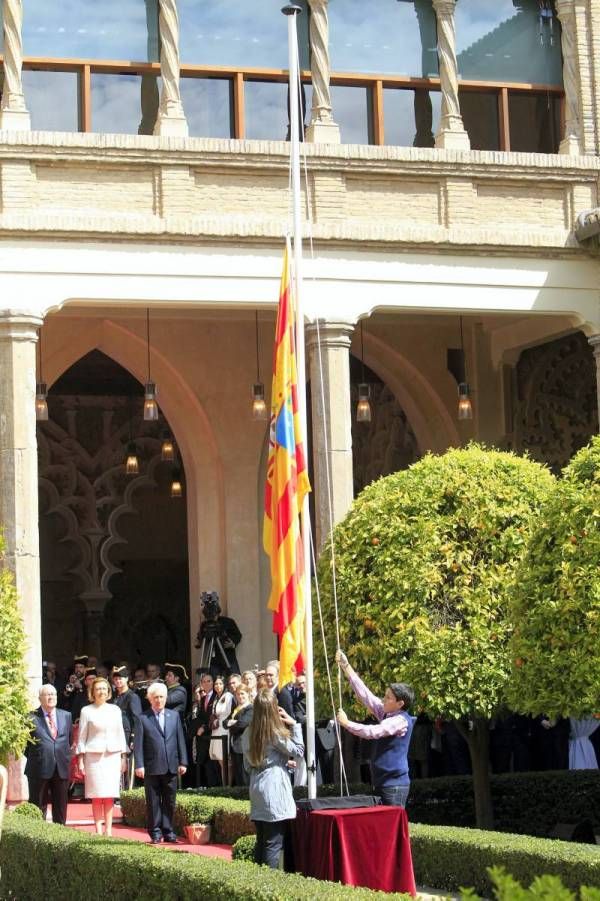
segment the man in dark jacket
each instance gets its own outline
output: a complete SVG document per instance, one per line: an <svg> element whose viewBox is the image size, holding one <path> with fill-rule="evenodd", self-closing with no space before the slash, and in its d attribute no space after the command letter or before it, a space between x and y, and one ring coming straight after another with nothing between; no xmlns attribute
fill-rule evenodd
<svg viewBox="0 0 600 901"><path fill-rule="evenodd" d="M188 676L184 666L179 664L166 663L164 668L165 674L164 680L167 686L168 692L166 705L167 709L174 710L179 713L182 722L184 721L187 710L188 702L188 695L186 687L183 683L188 681Z"/></svg>
<svg viewBox="0 0 600 901"><path fill-rule="evenodd" d="M177 777L185 774L188 763L186 744L181 719L175 711L166 709L167 689L163 683L154 683L148 687L147 697L152 707L140 716L136 721L134 742L135 774L144 780L145 786L147 827L152 843L159 843L163 838L165 842L175 843L177 839L172 823L174 813L177 787Z"/></svg>
<svg viewBox="0 0 600 901"><path fill-rule="evenodd" d="M57 708L57 691L53 685L47 684L42 686L39 693L40 707L32 713L32 735L26 749L26 761L25 773L29 780L29 800L41 809L45 819L49 794L51 802L53 822L64 825L66 822L72 735L72 721L70 713Z"/></svg>

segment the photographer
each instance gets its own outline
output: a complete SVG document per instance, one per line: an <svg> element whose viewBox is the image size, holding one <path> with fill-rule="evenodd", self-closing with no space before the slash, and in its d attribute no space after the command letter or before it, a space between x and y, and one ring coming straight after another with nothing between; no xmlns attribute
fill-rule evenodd
<svg viewBox="0 0 600 901"><path fill-rule="evenodd" d="M235 652L236 647L242 639L242 635L235 621L231 618L222 616L218 592L202 592L201 600L202 614L204 618L199 629L195 646L201 649L201 666L213 675L221 674L240 673L240 669Z"/></svg>

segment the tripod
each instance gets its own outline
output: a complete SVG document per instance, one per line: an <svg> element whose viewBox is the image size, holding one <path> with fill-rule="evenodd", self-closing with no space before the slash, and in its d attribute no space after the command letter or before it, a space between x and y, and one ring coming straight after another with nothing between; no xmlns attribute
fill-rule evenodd
<svg viewBox="0 0 600 901"><path fill-rule="evenodd" d="M203 637L200 648L200 665L203 670L210 670L212 660L215 647L215 643L227 668L230 669L230 663L221 641L217 634L212 633Z"/></svg>

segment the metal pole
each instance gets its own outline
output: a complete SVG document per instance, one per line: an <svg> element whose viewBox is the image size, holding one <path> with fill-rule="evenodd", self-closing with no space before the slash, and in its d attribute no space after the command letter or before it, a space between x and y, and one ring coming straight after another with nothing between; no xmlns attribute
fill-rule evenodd
<svg viewBox="0 0 600 901"><path fill-rule="evenodd" d="M302 216L301 205L299 115L299 68L296 17L301 11L301 7L291 4L281 10L288 18L290 138L291 171L293 206L294 277L296 313L296 351L298 378L298 404L307 466L309 444L307 430L304 317L302 309ZM315 719L312 622L309 496L304 499L301 515L301 524L304 560L305 636L304 654L306 682L306 751L308 798L316 798Z"/></svg>

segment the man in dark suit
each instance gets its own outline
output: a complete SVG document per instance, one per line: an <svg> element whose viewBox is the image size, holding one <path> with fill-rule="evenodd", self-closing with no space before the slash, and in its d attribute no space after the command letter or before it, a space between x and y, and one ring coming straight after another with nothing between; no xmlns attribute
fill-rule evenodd
<svg viewBox="0 0 600 901"><path fill-rule="evenodd" d="M265 670L266 687L277 696L278 705L294 719L294 705L292 695L290 688L286 685L280 689L278 688L279 672L280 668L278 660L272 660L267 663Z"/></svg>
<svg viewBox="0 0 600 901"><path fill-rule="evenodd" d="M213 688L214 683L212 675L207 672L201 674L200 683L202 694L195 713L190 722L190 738L196 737L196 786L201 787L213 787L220 784L220 770L219 763L210 759L211 721L214 711L214 707L218 699Z"/></svg>
<svg viewBox="0 0 600 901"><path fill-rule="evenodd" d="M152 843L159 843L163 838L165 842L175 843L177 839L172 823L176 799L177 777L186 773L188 762L185 738L180 717L175 711L165 709L168 688L162 683L154 683L148 687L147 697L152 707L137 718L134 741L135 775L144 779L145 789L147 827Z"/></svg>
<svg viewBox="0 0 600 901"><path fill-rule="evenodd" d="M25 773L29 780L29 800L40 808L45 819L48 799L50 795L53 822L64 825L66 821L72 736L72 721L70 713L57 708L57 691L53 685L47 684L42 686L39 693L40 707L31 714L32 722L32 735L25 752L27 759Z"/></svg>

